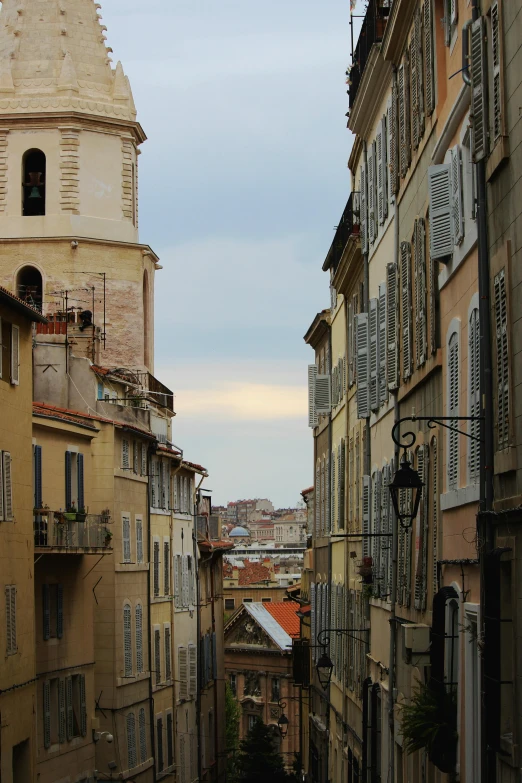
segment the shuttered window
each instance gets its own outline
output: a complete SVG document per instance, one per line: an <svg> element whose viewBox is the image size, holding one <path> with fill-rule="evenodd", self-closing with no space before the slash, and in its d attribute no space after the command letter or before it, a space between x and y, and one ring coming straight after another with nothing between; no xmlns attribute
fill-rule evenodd
<svg viewBox="0 0 522 783"><path fill-rule="evenodd" d="M430 304L429 314L430 332L430 350L432 355L436 353L439 342L437 334L437 320L438 298L438 284L439 262L432 257L430 252L429 257L429 274L430 284L429 288Z"/></svg>
<svg viewBox="0 0 522 783"><path fill-rule="evenodd" d="M74 711L73 704L73 680L72 676L65 677L66 716L66 728L67 740L69 741L76 736L75 729Z"/></svg>
<svg viewBox="0 0 522 783"><path fill-rule="evenodd" d="M141 475L143 476L147 476L148 471L147 470L147 448L146 446L143 442L141 445Z"/></svg>
<svg viewBox="0 0 522 783"><path fill-rule="evenodd" d="M125 470L129 470L131 466L130 465L130 444L128 439L122 438L122 468Z"/></svg>
<svg viewBox="0 0 522 783"><path fill-rule="evenodd" d="M342 439L338 453L338 481L339 487L338 494L339 498L338 511L338 525L339 529L344 529L345 525L345 495L346 473L346 448L344 439Z"/></svg>
<svg viewBox="0 0 522 783"><path fill-rule="evenodd" d="M129 515L124 514L122 517L122 533L123 555L123 563L131 563L131 524Z"/></svg>
<svg viewBox="0 0 522 783"><path fill-rule="evenodd" d="M387 298L386 309L387 355L387 384L389 389L393 391L398 387L399 381L399 357L398 334L399 311L398 282L399 278L397 265L394 263L388 263L386 269L386 294Z"/></svg>
<svg viewBox="0 0 522 783"><path fill-rule="evenodd" d="M188 556L184 555L182 559L182 604L184 608L188 607L189 603L189 590L188 567Z"/></svg>
<svg viewBox="0 0 522 783"><path fill-rule="evenodd" d="M34 478L33 482L34 486L34 505L35 509L41 509L43 504L42 491L42 447L38 445L33 445L33 474ZM0 521L2 517L0 512Z"/></svg>
<svg viewBox="0 0 522 783"><path fill-rule="evenodd" d="M471 43L470 47L471 63L471 114L473 119L472 152L474 163L486 157L488 149L487 85L488 79L486 61L486 35L484 18L481 16L471 24Z"/></svg>
<svg viewBox="0 0 522 783"><path fill-rule="evenodd" d="M160 544L159 540L154 540L153 545L153 593L154 597L158 597L160 592Z"/></svg>
<svg viewBox="0 0 522 783"><path fill-rule="evenodd" d="M419 368L424 364L427 358L427 286L426 263L426 242L424 221L421 217L415 220L414 233L414 257L415 289L415 332L416 366Z"/></svg>
<svg viewBox="0 0 522 783"><path fill-rule="evenodd" d="M375 143L368 146L367 161L367 174L368 178L367 187L368 226L368 236L370 244L374 244L377 234L376 207L376 175L375 177L376 162Z"/></svg>
<svg viewBox="0 0 522 783"><path fill-rule="evenodd" d="M481 413L480 398L480 345L479 312L478 308L474 308L471 312L468 323L468 406L469 416L479 418ZM471 438L468 442L468 463L469 479L471 483L478 483L480 476L480 442ZM475 438L480 438L480 421L470 421L469 433Z"/></svg>
<svg viewBox="0 0 522 783"><path fill-rule="evenodd" d="M502 134L502 110L503 106L502 93L501 61L500 52L501 39L500 30L500 11L498 2L493 2L491 8L491 49L493 73L493 100L492 104L493 122L493 140L494 144Z"/></svg>
<svg viewBox="0 0 522 783"><path fill-rule="evenodd" d="M331 529L331 520L330 497L329 487L330 483L330 458L328 454L325 461L325 522L324 533L327 534Z"/></svg>
<svg viewBox="0 0 522 783"><path fill-rule="evenodd" d="M433 259L443 259L447 256L452 254L454 242L453 213L453 205L451 181L451 164L440 164L428 167L428 182L430 213L430 254Z"/></svg>
<svg viewBox="0 0 522 783"><path fill-rule="evenodd" d="M367 212L368 208L367 199L368 184L367 177L367 169L366 164L362 164L360 171L360 219L361 241L361 252L365 255L368 251L368 216Z"/></svg>
<svg viewBox="0 0 522 783"><path fill-rule="evenodd" d="M169 768L174 764L174 758L173 735L173 716L171 711L166 714L166 721L167 743L167 764Z"/></svg>
<svg viewBox="0 0 522 783"><path fill-rule="evenodd" d="M357 414L358 418L366 418L370 416L369 377L369 322L368 313L358 313L355 318L356 330L357 373Z"/></svg>
<svg viewBox="0 0 522 783"><path fill-rule="evenodd" d="M408 57L406 56L403 61L398 70L398 111L399 133L399 155L401 176L405 179L411 160L411 140L410 117L410 82Z"/></svg>
<svg viewBox="0 0 522 783"><path fill-rule="evenodd" d="M464 237L464 221L463 198L462 165L461 148L457 144L451 151L451 168L452 190L453 223L455 244L460 245Z"/></svg>
<svg viewBox="0 0 522 783"><path fill-rule="evenodd" d="M10 380L12 385L19 385L20 375L19 377L20 357L20 330L18 326L12 323L11 328L11 376Z"/></svg>
<svg viewBox="0 0 522 783"><path fill-rule="evenodd" d="M398 139L397 116L397 87L394 85L388 101L387 108L386 122L387 128L387 164L388 196L390 203L394 200L395 195L398 190Z"/></svg>
<svg viewBox="0 0 522 783"><path fill-rule="evenodd" d="M311 583L310 588L310 602L311 606L310 617L311 630L312 648L312 660L315 662L317 658L315 643L314 639L315 640L317 636L316 619L316 587L315 583Z"/></svg>
<svg viewBox="0 0 522 783"><path fill-rule="evenodd" d="M143 647L143 608L141 604L137 604L135 610L135 631L136 653L136 666L137 674L141 674L144 670Z"/></svg>
<svg viewBox="0 0 522 783"><path fill-rule="evenodd" d="M510 415L509 370L508 312L505 269L502 269L494 278L494 303L497 371L497 449L501 450L509 445L510 437Z"/></svg>
<svg viewBox="0 0 522 783"><path fill-rule="evenodd" d="M188 646L189 672L189 695L192 699L197 695L197 648L195 644L191 643Z"/></svg>
<svg viewBox="0 0 522 783"><path fill-rule="evenodd" d="M161 673L161 632L159 628L154 628L154 656L155 676L155 680L156 686L160 684L162 680Z"/></svg>
<svg viewBox="0 0 522 783"><path fill-rule="evenodd" d="M170 546L169 541L164 541L164 593L165 597L170 595Z"/></svg>
<svg viewBox="0 0 522 783"><path fill-rule="evenodd" d="M332 529L335 529L337 509L336 496L336 472L337 454L335 448L331 455L331 472L330 479L331 497L330 501L331 509L332 525Z"/></svg>
<svg viewBox="0 0 522 783"><path fill-rule="evenodd" d="M124 654L124 676L128 677L132 676L132 642L131 619L131 605L125 604L123 611L123 632Z"/></svg>
<svg viewBox="0 0 522 783"><path fill-rule="evenodd" d="M309 413L309 427L314 428L318 425L318 417L315 405L315 401L317 370L317 366L313 364L308 366L308 391Z"/></svg>
<svg viewBox="0 0 522 783"><path fill-rule="evenodd" d="M376 471L373 475L372 489L371 508L370 533L379 535L381 532L381 523L382 519L381 514L381 501L382 475L380 471ZM380 596L381 588L380 579L382 538L374 537L369 540L368 548L372 559L373 578L376 595Z"/></svg>
<svg viewBox="0 0 522 783"><path fill-rule="evenodd" d="M411 245L407 242L401 242L400 250L401 276L401 305L402 327L401 331L402 345L402 369L403 379L406 380L412 375L412 303L411 280Z"/></svg>
<svg viewBox="0 0 522 783"><path fill-rule="evenodd" d="M416 551L418 551L417 570L415 576L415 608L424 612L427 604L428 575L429 529L430 495L429 477L430 473L429 462L429 446L425 444L418 447L416 469L424 485L419 511L419 518L417 524L417 532Z"/></svg>
<svg viewBox="0 0 522 783"><path fill-rule="evenodd" d="M448 364L447 368L448 378L448 416L459 416L459 338L457 332L453 332L450 337L448 344ZM458 488L459 468L459 434L455 431L451 429L448 433L448 453L447 482L449 490L454 490Z"/></svg>
<svg viewBox="0 0 522 783"><path fill-rule="evenodd" d="M321 416L329 414L332 406L331 393L331 376L329 375L317 375L315 382L315 407L317 415Z"/></svg>
<svg viewBox="0 0 522 783"><path fill-rule="evenodd" d="M139 713L139 737L140 759L140 764L146 763L147 759L147 738L146 715L144 708L140 708Z"/></svg>
<svg viewBox="0 0 522 783"><path fill-rule="evenodd" d="M158 717L156 721L157 752L157 766L158 772L163 772L164 768L163 740L163 721L162 717Z"/></svg>
<svg viewBox="0 0 522 783"><path fill-rule="evenodd" d="M413 150L417 149L419 145L421 135L420 120L420 114L421 110L419 84L419 72L422 68L422 64L417 37L417 21L418 11L415 15L409 49L411 85L411 139Z"/></svg>
<svg viewBox="0 0 522 783"><path fill-rule="evenodd" d="M369 388L370 404L370 408L374 411L378 409L379 405L379 389L378 385L379 381L379 315L378 311L379 303L377 298L372 298L369 302L369 327L370 349L370 384Z"/></svg>
<svg viewBox="0 0 522 783"><path fill-rule="evenodd" d="M144 561L143 534L143 522L141 517L136 516L136 549L137 563L143 563Z"/></svg>
<svg viewBox="0 0 522 783"><path fill-rule="evenodd" d="M377 209L379 225L383 225L388 215L388 168L387 153L388 149L387 142L387 136L386 117L383 117L379 124L379 129L376 138L377 170Z"/></svg>
<svg viewBox="0 0 522 783"><path fill-rule="evenodd" d="M12 479L12 461L10 452L4 451L0 453L1 466L0 467L0 493L2 496L2 502L0 505L0 519L8 522L14 520L13 496Z"/></svg>
<svg viewBox="0 0 522 783"><path fill-rule="evenodd" d="M172 677L172 667L171 660L172 656L171 645L171 632L170 625L166 624L164 628L164 636L165 658L165 678L168 682Z"/></svg>
<svg viewBox="0 0 522 783"><path fill-rule="evenodd" d="M182 608L182 585L181 562L181 554L176 554L174 558L174 600L176 608Z"/></svg>
<svg viewBox="0 0 522 783"><path fill-rule="evenodd" d="M435 57L432 0L425 0L423 10L424 32L424 72L425 94L425 103L426 113L429 117L433 112L435 105L435 85L434 81L435 67Z"/></svg>
<svg viewBox="0 0 522 783"><path fill-rule="evenodd" d="M187 648L181 645L178 649L178 662L179 694L179 700L185 700L188 698L188 671Z"/></svg>
<svg viewBox="0 0 522 783"><path fill-rule="evenodd" d="M72 453L68 451L65 454L65 504L67 510L71 509L72 505Z"/></svg>
<svg viewBox="0 0 522 783"><path fill-rule="evenodd" d="M126 718L127 746L128 768L131 769L137 766L137 753L136 734L135 713L129 713Z"/></svg>
<svg viewBox="0 0 522 783"><path fill-rule="evenodd" d="M44 747L48 750L51 746L51 686L50 681L44 681L43 686L43 721Z"/></svg>
<svg viewBox="0 0 522 783"><path fill-rule="evenodd" d="M17 592L16 585L7 585L5 588L6 612L6 654L9 656L17 653L17 605L16 594Z"/></svg>
<svg viewBox="0 0 522 783"><path fill-rule="evenodd" d="M438 468L438 442L436 437L433 437L431 441L432 482L431 491L432 523L432 596L435 595L438 589L438 562L439 556L438 552L439 546L439 491Z"/></svg>
<svg viewBox="0 0 522 783"><path fill-rule="evenodd" d="M66 723L66 706L65 685L65 681L62 679L58 679L58 708L59 712L58 723L58 735L59 743L61 744L65 743L67 734Z"/></svg>
<svg viewBox="0 0 522 783"><path fill-rule="evenodd" d="M370 540L367 536L370 534L371 510L371 477L365 474L363 477L362 506L363 526L362 524L363 541L362 545L364 558L370 556Z"/></svg>
<svg viewBox="0 0 522 783"><path fill-rule="evenodd" d="M378 360L379 364L378 371L378 385L379 405L384 404L388 397L388 392L386 378L387 373L386 368L387 341L386 332L387 319L386 314L386 284L382 282L379 286L378 313Z"/></svg>

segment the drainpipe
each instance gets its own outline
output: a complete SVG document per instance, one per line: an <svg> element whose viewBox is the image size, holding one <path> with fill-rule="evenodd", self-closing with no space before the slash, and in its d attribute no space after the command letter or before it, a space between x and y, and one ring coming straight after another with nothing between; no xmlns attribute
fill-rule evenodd
<svg viewBox="0 0 522 783"><path fill-rule="evenodd" d="M332 414L330 411L328 425L328 485L327 490L329 498L329 507L330 517L327 523L329 527L330 535L328 543L328 584L332 590L332 541L331 537L332 529L332 514L333 510L332 505L331 482L332 470L332 447L333 443L332 426ZM330 736L330 722L331 700L330 702L331 685L329 684L328 689L326 725L327 729L326 756L326 777L329 778L330 746L329 738ZM332 329L330 324L328 341L329 339L330 375L333 367L332 336ZM331 594L326 607L326 617L325 619L326 627L330 627L330 616Z"/></svg>
<svg viewBox="0 0 522 783"><path fill-rule="evenodd" d="M490 276L487 222L486 163L484 159L475 163L477 186L477 213L479 304L480 338L480 392L482 421L481 426L480 493L480 510L478 516L478 537L483 543L478 552L480 564L480 585L481 629L486 645L484 609L485 603L486 581L485 557L494 548L494 535L488 512L493 508L494 445L493 434L494 430L493 409L490 289ZM482 707L480 717L481 739L481 770L483 783L493 783L496 779L496 751L488 746L486 712L484 706L486 699L485 667L483 665L481 679L481 703ZM463 27L462 64L462 76L464 83L471 86L471 80L469 74L469 36L468 29L473 21L479 20L480 12L478 0L472 0L472 20L467 21Z"/></svg>
<svg viewBox="0 0 522 783"><path fill-rule="evenodd" d="M152 685L152 661L154 661L152 631L152 600L150 571L147 575L147 593L148 615L148 635L149 657L149 688L150 722L151 749L153 757L152 780L156 781L156 762L154 720L154 699ZM147 472L148 476L147 493L148 551L147 555L149 564L151 563L152 544L151 515L150 507L151 503L150 494L150 479L152 475L152 457L156 452L159 443L155 442L149 446L148 453L148 467Z"/></svg>
<svg viewBox="0 0 522 783"><path fill-rule="evenodd" d="M201 618L201 593L199 577L199 554L197 542L197 497L202 484L207 476L203 476L195 490L195 496L193 499L193 544L196 584L197 615L196 620L196 644L197 668L196 718L197 740L198 779L200 782L202 776L201 753L201 692L202 686L200 652Z"/></svg>

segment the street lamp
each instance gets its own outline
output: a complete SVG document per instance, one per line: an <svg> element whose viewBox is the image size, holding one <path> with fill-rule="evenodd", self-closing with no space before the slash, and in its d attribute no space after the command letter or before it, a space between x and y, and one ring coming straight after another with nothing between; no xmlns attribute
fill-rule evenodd
<svg viewBox="0 0 522 783"><path fill-rule="evenodd" d="M283 711L279 718L278 722L278 726L282 739L285 739L288 733L289 720ZM281 704L282 709L284 709L283 705L284 703Z"/></svg>
<svg viewBox="0 0 522 783"><path fill-rule="evenodd" d="M405 450L401 464L395 475L389 488L394 509L402 528L409 529L417 516L421 499L423 484L419 475L411 466Z"/></svg>
<svg viewBox="0 0 522 783"><path fill-rule="evenodd" d="M334 667L334 665L327 651L330 644L330 638L329 634L333 633L350 637L359 642L363 641L360 637L353 634L369 633L369 628L325 628L320 631L317 636L318 645L322 647L323 651L316 665L316 669L319 681L323 689L326 690L330 683Z"/></svg>
<svg viewBox="0 0 522 783"><path fill-rule="evenodd" d="M327 690L331 680L334 665L325 648L317 663L316 668L319 681L323 689Z"/></svg>

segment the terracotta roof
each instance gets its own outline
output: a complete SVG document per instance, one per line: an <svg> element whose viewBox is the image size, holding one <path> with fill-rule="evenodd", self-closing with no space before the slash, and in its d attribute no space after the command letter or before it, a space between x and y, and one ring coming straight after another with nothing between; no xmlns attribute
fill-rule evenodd
<svg viewBox="0 0 522 783"><path fill-rule="evenodd" d="M44 324L48 323L48 319L39 311L17 296L4 287L0 286L0 293L1 297L8 300L8 304L12 305L17 310L21 311L33 321L37 321Z"/></svg>
<svg viewBox="0 0 522 783"><path fill-rule="evenodd" d="M210 541L207 539L199 539L198 544L199 548L210 552L214 550L221 550L226 551L235 548L232 542L220 540L218 541Z"/></svg>
<svg viewBox="0 0 522 783"><path fill-rule="evenodd" d="M269 569L259 563L252 563L245 559L244 564L244 568L239 571L239 586L246 586L263 582L270 581L270 573Z"/></svg>
<svg viewBox="0 0 522 783"><path fill-rule="evenodd" d="M159 444L158 449L158 451L176 457L181 457L181 452L163 444Z"/></svg>
<svg viewBox="0 0 522 783"><path fill-rule="evenodd" d="M301 493L302 496L307 495L314 491L314 486L311 486L306 489L302 490Z"/></svg>
<svg viewBox="0 0 522 783"><path fill-rule="evenodd" d="M95 365L92 365L91 368L96 374L103 376L105 376L111 373L110 369Z"/></svg>
<svg viewBox="0 0 522 783"><path fill-rule="evenodd" d="M198 472L200 472L204 473L208 475L208 473L207 469L200 465L184 460L183 462L183 466L186 467L190 468Z"/></svg>
<svg viewBox="0 0 522 783"><path fill-rule="evenodd" d="M113 424L114 426L135 432L140 435L144 435L153 440L154 436L149 432L133 425L92 414L60 407L41 402L33 402L33 409L34 415L50 418L60 419L66 421L68 417L76 417L88 420Z"/></svg>
<svg viewBox="0 0 522 783"><path fill-rule="evenodd" d="M301 608L297 602L290 601L280 602L264 603L263 606L268 611L291 638L300 638L300 621L297 612Z"/></svg>

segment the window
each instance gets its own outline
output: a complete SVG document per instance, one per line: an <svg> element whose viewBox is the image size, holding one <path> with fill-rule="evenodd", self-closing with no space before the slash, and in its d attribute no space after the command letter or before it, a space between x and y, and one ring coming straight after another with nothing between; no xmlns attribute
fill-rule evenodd
<svg viewBox="0 0 522 783"><path fill-rule="evenodd" d="M141 516L136 516L135 520L136 524L136 553L137 563L144 563L143 535L143 521Z"/></svg>
<svg viewBox="0 0 522 783"><path fill-rule="evenodd" d="M33 492L34 498L33 500L35 509L41 509L43 505L42 492L42 447L38 445L33 445Z"/></svg>
<svg viewBox="0 0 522 783"><path fill-rule="evenodd" d="M122 535L123 557L123 563L131 563L131 523L129 514L122 514Z"/></svg>
<svg viewBox="0 0 522 783"><path fill-rule="evenodd" d="M85 675L77 674L65 678L65 695L66 717L66 731L68 740L81 736L85 737L87 733L86 690L85 692Z"/></svg>
<svg viewBox="0 0 522 783"><path fill-rule="evenodd" d="M4 451L0 451L0 521L14 521L13 504L12 479L11 465L12 467L11 453Z"/></svg>
<svg viewBox="0 0 522 783"><path fill-rule="evenodd" d="M164 543L164 595L169 597L170 593L170 544L167 539Z"/></svg>
<svg viewBox="0 0 522 783"><path fill-rule="evenodd" d="M171 649L171 630L169 624L165 624L164 629L165 662L165 678L168 682L172 678Z"/></svg>
<svg viewBox="0 0 522 783"><path fill-rule="evenodd" d="M188 647L189 680L189 696L192 698L197 695L197 646L191 642Z"/></svg>
<svg viewBox="0 0 522 783"><path fill-rule="evenodd" d="M43 287L42 276L40 272L37 268L30 266L25 266L17 272L16 287L17 296L24 301L37 310L42 311Z"/></svg>
<svg viewBox="0 0 522 783"><path fill-rule="evenodd" d="M444 0L444 20L445 42L446 46L450 46L452 43L457 32L458 12L458 0Z"/></svg>
<svg viewBox="0 0 522 783"><path fill-rule="evenodd" d="M19 343L19 327L4 320L0 319L0 341L2 348L2 355L0 358L0 376L4 381L9 382L13 385L19 385L19 358L20 354Z"/></svg>
<svg viewBox="0 0 522 783"><path fill-rule="evenodd" d="M271 702L278 702L280 698L280 682L279 678L273 677L271 683L272 687L271 688Z"/></svg>
<svg viewBox="0 0 522 783"><path fill-rule="evenodd" d="M147 758L147 735L146 714L144 708L140 708L139 715L139 736L140 758L140 764L146 762Z"/></svg>
<svg viewBox="0 0 522 783"><path fill-rule="evenodd" d="M17 621L16 614L16 594L17 592L16 585L7 585L5 589L6 605L6 655L13 655L17 653L17 632L16 625Z"/></svg>
<svg viewBox="0 0 522 783"><path fill-rule="evenodd" d="M138 443L137 441L133 441L133 472L138 475L139 469L139 462Z"/></svg>
<svg viewBox="0 0 522 783"><path fill-rule="evenodd" d="M136 728L135 715L134 713L129 713L126 719L127 747L128 768L131 769L137 766Z"/></svg>
<svg viewBox="0 0 522 783"><path fill-rule="evenodd" d="M446 639L445 662L445 682L448 690L457 690L459 682L459 671L460 667L459 662L460 651L459 642L459 629L460 625L459 616L459 604L457 600L451 600L447 603L446 610Z"/></svg>
<svg viewBox="0 0 522 783"><path fill-rule="evenodd" d="M471 311L468 322L468 415L472 417L480 417L480 346L479 313L478 307L474 307ZM480 444L478 440L468 440L468 469L470 482L477 483L480 477ZM480 438L480 421L470 421L469 434L476 438Z"/></svg>
<svg viewBox="0 0 522 783"><path fill-rule="evenodd" d="M132 677L132 642L131 619L131 608L130 604L125 604L123 611L123 634L124 656L124 677Z"/></svg>
<svg viewBox="0 0 522 783"><path fill-rule="evenodd" d="M459 416L459 338L458 334L455 330L451 335L448 343L447 374L447 394L448 416ZM448 490L457 490L459 481L459 433L451 429L448 433L448 457L447 478Z"/></svg>
<svg viewBox="0 0 522 783"><path fill-rule="evenodd" d="M159 540L155 539L153 543L153 589L154 597L158 597L160 590L160 544Z"/></svg>
<svg viewBox="0 0 522 783"><path fill-rule="evenodd" d="M178 663L179 697L180 700L186 700L188 697L188 667L187 648L182 646L178 647Z"/></svg>
<svg viewBox="0 0 522 783"><path fill-rule="evenodd" d="M61 639L63 635L64 620L63 619L63 585L59 584L42 584L43 610L43 637L45 641L51 638L56 638Z"/></svg>
<svg viewBox="0 0 522 783"><path fill-rule="evenodd" d="M84 511L85 504L84 493L84 456L82 453L67 451L65 454L65 505L68 511Z"/></svg>
<svg viewBox="0 0 522 783"><path fill-rule="evenodd" d="M136 669L138 674L140 674L144 671L143 648L143 608L141 604L137 604L135 610L135 632L136 654Z"/></svg>
<svg viewBox="0 0 522 783"><path fill-rule="evenodd" d="M494 305L497 382L497 450L505 449L509 445L510 437L510 421L511 415L509 362L509 339L508 310L506 276L505 269L501 269L494 279Z"/></svg>
<svg viewBox="0 0 522 783"><path fill-rule="evenodd" d="M158 772L162 772L164 769L163 742L163 719L160 715L156 720L157 747L157 764Z"/></svg>
<svg viewBox="0 0 522 783"><path fill-rule="evenodd" d="M233 611L235 607L235 599L231 598L225 598L225 611Z"/></svg>
<svg viewBox="0 0 522 783"><path fill-rule="evenodd" d="M42 216L46 214L46 156L41 150L33 149L26 152L23 158L22 167L22 192L23 196L22 211L23 216Z"/></svg>
<svg viewBox="0 0 522 783"><path fill-rule="evenodd" d="M258 715L248 715L248 730L249 732L253 729L256 724L258 719Z"/></svg>
<svg viewBox="0 0 522 783"><path fill-rule="evenodd" d="M252 603L253 599L251 598L243 598L243 603Z"/></svg>
<svg viewBox="0 0 522 783"><path fill-rule="evenodd" d="M167 764L169 768L174 764L174 758L173 735L173 715L170 711L166 713L167 724L166 728L167 734Z"/></svg>
<svg viewBox="0 0 522 783"><path fill-rule="evenodd" d="M234 672L229 675L229 682L231 691L234 696L237 696L237 676Z"/></svg>
<svg viewBox="0 0 522 783"><path fill-rule="evenodd" d="M272 602L272 598L262 598L262 603L267 603Z"/></svg>
<svg viewBox="0 0 522 783"><path fill-rule="evenodd" d="M161 632L159 627L154 628L154 639L155 677L155 681L156 685L159 685L161 681Z"/></svg>
<svg viewBox="0 0 522 783"><path fill-rule="evenodd" d="M470 47L471 61L472 103L474 160L478 161L484 158L506 132L506 122L504 96L502 8L502 4L497 0L493 0L488 18L480 16L472 25Z"/></svg>
<svg viewBox="0 0 522 783"><path fill-rule="evenodd" d="M176 554L174 557L174 599L176 608L182 608L183 604L182 587L182 555Z"/></svg>
<svg viewBox="0 0 522 783"><path fill-rule="evenodd" d="M130 470L130 443L128 439L124 438L122 440L122 470Z"/></svg>

